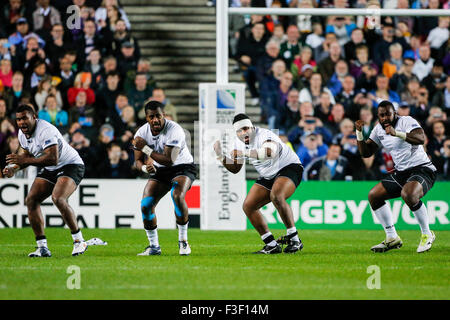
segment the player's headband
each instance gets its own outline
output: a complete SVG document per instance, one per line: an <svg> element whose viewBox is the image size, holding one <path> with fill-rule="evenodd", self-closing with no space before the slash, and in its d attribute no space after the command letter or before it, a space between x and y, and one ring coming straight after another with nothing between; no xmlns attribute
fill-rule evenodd
<svg viewBox="0 0 450 320"><path fill-rule="evenodd" d="M253 125L250 119L243 119L238 121L233 124L234 130L237 131L244 127L253 127Z"/></svg>

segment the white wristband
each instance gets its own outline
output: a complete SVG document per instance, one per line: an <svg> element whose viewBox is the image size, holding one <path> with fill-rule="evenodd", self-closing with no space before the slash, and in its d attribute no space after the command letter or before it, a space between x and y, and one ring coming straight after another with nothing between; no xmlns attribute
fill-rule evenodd
<svg viewBox="0 0 450 320"><path fill-rule="evenodd" d="M356 131L356 135L357 141L362 141L364 140L363 133L361 131L357 130Z"/></svg>
<svg viewBox="0 0 450 320"><path fill-rule="evenodd" d="M152 149L147 145L142 148L142 152L146 154L146 155L150 157L152 152L153 152L153 149Z"/></svg>
<svg viewBox="0 0 450 320"><path fill-rule="evenodd" d="M396 131L396 137L398 137L402 139L402 140L406 140L407 136L406 132Z"/></svg>
<svg viewBox="0 0 450 320"><path fill-rule="evenodd" d="M148 173L148 171L146 167L146 165L142 165L141 170L142 171L145 173Z"/></svg>
<svg viewBox="0 0 450 320"><path fill-rule="evenodd" d="M16 172L20 170L20 166L19 166L15 164L8 164L6 167L6 168L14 170L14 172Z"/></svg>

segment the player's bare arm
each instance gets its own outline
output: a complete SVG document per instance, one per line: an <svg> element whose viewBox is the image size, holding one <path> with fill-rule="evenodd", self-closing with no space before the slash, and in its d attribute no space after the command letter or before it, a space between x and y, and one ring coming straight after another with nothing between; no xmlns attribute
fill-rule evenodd
<svg viewBox="0 0 450 320"><path fill-rule="evenodd" d="M59 156L58 151L58 145L52 145L45 149L42 156L38 157L39 158L34 157L25 150L21 151L17 154L10 154L6 156L6 161L8 165L8 171L3 173L8 177L11 176L11 170L13 170L12 176L16 170L25 168L30 165L43 167L48 166L53 166L57 164Z"/></svg>
<svg viewBox="0 0 450 320"><path fill-rule="evenodd" d="M225 168L229 171L234 174L238 173L241 169L243 165L242 152L236 149L231 152L231 157L227 157L226 155L223 155L222 147L221 146L220 141L216 141L213 147L216 154L218 160L220 160Z"/></svg>
<svg viewBox="0 0 450 320"><path fill-rule="evenodd" d="M133 144L136 149L142 153L144 153L155 161L165 166L172 166L177 158L181 148L169 146L165 146L163 153L158 153L149 147L144 139L140 137L136 137L133 141Z"/></svg>
<svg viewBox="0 0 450 320"><path fill-rule="evenodd" d="M359 151L362 157L367 158L371 157L378 149L378 145L373 141L371 139L367 139L366 142L362 137L362 129L364 125L364 123L361 119L355 122L355 123L357 138L357 142Z"/></svg>
<svg viewBox="0 0 450 320"><path fill-rule="evenodd" d="M393 136L397 136L400 138L413 145L423 145L425 142L425 134L423 129L421 128L417 128L408 133L396 131L392 126L389 125L385 127L386 134L389 134Z"/></svg>
<svg viewBox="0 0 450 320"><path fill-rule="evenodd" d="M152 173L156 172L156 168L154 167L153 162L151 158L146 159L145 161L145 154L141 151L135 149L134 151L135 161L135 165L137 169L144 172L145 173Z"/></svg>

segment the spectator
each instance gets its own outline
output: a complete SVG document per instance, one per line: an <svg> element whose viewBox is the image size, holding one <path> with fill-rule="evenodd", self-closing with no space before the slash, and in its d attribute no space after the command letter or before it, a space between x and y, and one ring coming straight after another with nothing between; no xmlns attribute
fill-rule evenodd
<svg viewBox="0 0 450 320"><path fill-rule="evenodd" d="M53 25L50 33L51 37L45 47L46 55L49 57L51 65L51 69L53 73L57 73L59 65L59 61L63 58L66 52L74 48L70 41L64 41L64 28L61 22Z"/></svg>
<svg viewBox="0 0 450 320"><path fill-rule="evenodd" d="M264 55L265 47L268 37L265 33L265 29L263 23L256 23L252 26L250 35L248 39L241 35L238 42L237 51L237 58L240 64L249 90L252 97L252 104L255 105L259 102L259 94L256 88L256 66L260 58Z"/></svg>
<svg viewBox="0 0 450 320"><path fill-rule="evenodd" d="M107 120L113 127L117 134L118 133L123 124L121 116L122 116L122 112L125 107L129 105L127 96L126 94L122 92L117 95L115 102L115 104L109 108L109 111Z"/></svg>
<svg viewBox="0 0 450 320"><path fill-rule="evenodd" d="M103 125L102 125L99 130L99 134L97 143L96 143L93 151L96 156L97 162L100 165L106 161L108 157L107 150L108 144L114 141L115 135L115 131L113 127L109 124L107 123Z"/></svg>
<svg viewBox="0 0 450 320"><path fill-rule="evenodd" d="M405 102L401 102L397 110L398 117L399 116L411 116L411 108L409 104Z"/></svg>
<svg viewBox="0 0 450 320"><path fill-rule="evenodd" d="M77 41L76 46L78 51L77 53L77 57L81 65L85 64L86 59L91 51L95 48L99 49L103 57L111 53L112 33L107 31L109 30L106 28L101 29L97 34L96 25L93 20L88 20L84 22L83 33L85 34Z"/></svg>
<svg viewBox="0 0 450 320"><path fill-rule="evenodd" d="M424 124L429 114L429 95L428 91L426 87L421 85L418 90L417 102L414 107L414 113L413 115L415 119L419 121L422 125Z"/></svg>
<svg viewBox="0 0 450 320"><path fill-rule="evenodd" d="M145 73L137 73L135 80L135 85L128 93L128 97L129 103L134 109L135 113L138 113L143 107L145 102L148 98L152 96L153 88L147 86L147 79Z"/></svg>
<svg viewBox="0 0 450 320"><path fill-rule="evenodd" d="M280 44L286 41L287 41L287 36L284 31L284 28L282 24L276 24L274 27L274 31L272 36L269 40L269 41L273 41L277 43L280 47L282 45ZM230 17L234 17L237 15L234 15ZM249 0L245 0L247 1Z"/></svg>
<svg viewBox="0 0 450 320"><path fill-rule="evenodd" d="M125 42L130 42L134 47L134 52L138 60L141 56L140 52L140 48L138 42L136 38L132 36L127 28L124 20L120 19L115 23L115 29L113 35L113 40L112 49L115 55L119 56L121 52L122 44Z"/></svg>
<svg viewBox="0 0 450 320"><path fill-rule="evenodd" d="M416 60L412 71L419 79L421 81L430 73L434 64L434 60L430 55L431 53L429 45L425 44L422 44L419 48L419 53L420 59Z"/></svg>
<svg viewBox="0 0 450 320"><path fill-rule="evenodd" d="M332 104L335 104L335 101L330 90L327 88L322 86L322 77L320 73L313 73L311 77L309 87L303 88L300 92L299 100L301 104L302 103L307 101L312 103L314 106L320 104L320 97L323 92L329 93Z"/></svg>
<svg viewBox="0 0 450 320"><path fill-rule="evenodd" d="M443 112L441 108L437 106L434 106L429 109L429 115L427 119L426 120L425 124L427 128L432 128L434 123L436 122L443 121L445 124L447 121L447 117L445 113ZM433 130L428 130L431 131Z"/></svg>
<svg viewBox="0 0 450 320"><path fill-rule="evenodd" d="M390 88L395 91L399 93L400 93L405 89L407 84L409 80L416 77L412 72L413 67L415 62L414 59L410 58L403 58L403 62L399 70L398 69L394 75L390 78L389 83Z"/></svg>
<svg viewBox="0 0 450 320"><path fill-rule="evenodd" d="M443 58L444 54L441 49L444 44L448 41L449 37L449 17L439 17L439 23L437 27L431 30L427 38L427 42L430 44L431 52L431 56L437 60L441 60Z"/></svg>
<svg viewBox="0 0 450 320"><path fill-rule="evenodd" d="M85 135L82 129L77 128L72 134L70 141L70 145L78 152L84 163L85 167L85 173L84 178L97 178L101 175L96 171L94 163L100 157L95 153L94 148L90 146L90 141Z"/></svg>
<svg viewBox="0 0 450 320"><path fill-rule="evenodd" d="M318 70L321 74L324 82L327 83L335 71L335 66L337 62L341 59L342 59L341 54L341 48L338 42L337 41L330 44L330 47L329 56L318 63Z"/></svg>
<svg viewBox="0 0 450 320"><path fill-rule="evenodd" d="M42 80L47 74L47 66L44 60L37 60L34 64L33 71L26 81L25 85L29 88L32 89L36 88Z"/></svg>
<svg viewBox="0 0 450 320"><path fill-rule="evenodd" d="M68 114L66 111L58 109L58 105L57 98L52 93L46 96L44 105L42 109L38 113L38 117L52 124L61 130L63 126L64 127L68 126Z"/></svg>
<svg viewBox="0 0 450 320"><path fill-rule="evenodd" d="M21 71L16 71L13 75L12 80L12 84L11 88L6 88L3 95L6 101L7 105L7 115L11 115L18 106L21 99L29 94L28 90L24 86L24 77Z"/></svg>
<svg viewBox="0 0 450 320"><path fill-rule="evenodd" d="M46 99L49 94L51 94L56 98L57 104L57 108L60 109L63 105L62 97L61 94L52 83L52 77L50 76L45 76L39 83L36 94L35 93L34 100L38 111L43 109Z"/></svg>
<svg viewBox="0 0 450 320"><path fill-rule="evenodd" d="M102 124L107 117L109 113L113 108L118 95L121 91L119 86L120 78L119 74L115 70L107 74L106 81L106 86L102 87L98 92L97 97L97 102L98 100L97 107L99 120Z"/></svg>
<svg viewBox="0 0 450 320"><path fill-rule="evenodd" d="M130 106L126 106L123 110L121 116L123 124L122 133L122 138L121 136L122 143L125 143L129 141L133 138L133 133L136 132L137 128L137 124L136 122L134 108Z"/></svg>
<svg viewBox="0 0 450 320"><path fill-rule="evenodd" d="M313 24L319 22L320 22L320 17L316 16L306 15L298 15L296 18L296 24L301 35L302 34L306 34L304 35L310 34L313 30ZM314 8L312 0L301 0L303 1L298 1L297 7L300 8Z"/></svg>
<svg viewBox="0 0 450 320"><path fill-rule="evenodd" d="M16 32L15 32L8 37L8 43L17 47L21 46L24 42L24 38L29 34L29 25L27 19L24 17L22 17L17 19L16 24Z"/></svg>
<svg viewBox="0 0 450 320"><path fill-rule="evenodd" d="M294 59L299 54L301 49L301 45L299 41L300 35L299 28L295 25L290 25L287 29L287 41L281 44L280 49L280 56L282 57L286 64L287 69L289 70Z"/></svg>
<svg viewBox="0 0 450 320"><path fill-rule="evenodd" d="M344 51L345 57L347 61L352 62L357 59L356 52L356 48L360 45L364 44L365 40L364 39L364 34L362 30L363 29L355 28L351 31L350 41L346 42L344 46Z"/></svg>
<svg viewBox="0 0 450 320"><path fill-rule="evenodd" d="M431 139L429 139L427 146L427 153L432 156L434 155L435 156L439 157L441 154L440 150L444 147L444 143L447 138L446 134L445 125L444 121L440 120L437 120L431 124Z"/></svg>
<svg viewBox="0 0 450 320"><path fill-rule="evenodd" d="M117 59L113 56L108 56L104 58L103 63L103 71L101 75L101 82L100 87L102 87L106 85L106 81L108 74L112 73L116 73L118 72L117 65ZM135 74L132 79L132 83L134 84L134 82Z"/></svg>
<svg viewBox="0 0 450 320"><path fill-rule="evenodd" d="M69 123L72 124L78 122L83 130L85 131L89 139L91 139L94 137L96 130L95 125L99 122L96 119L96 111L94 107L87 102L87 95L85 91L78 91L76 98L75 105L69 109Z"/></svg>
<svg viewBox="0 0 450 320"><path fill-rule="evenodd" d="M406 41L403 37L398 39L395 35L394 26L392 23L385 23L382 27L382 38L375 42L373 46L373 59L375 63L381 69L383 62L390 58L389 49L390 45L394 43L399 43L402 47L404 52L410 48Z"/></svg>
<svg viewBox="0 0 450 320"><path fill-rule="evenodd" d="M326 154L328 150L328 146L322 142L322 140L318 137L316 133L312 132L307 132L302 138L303 145L298 148L297 154L303 166L307 166L310 162Z"/></svg>
<svg viewBox="0 0 450 320"><path fill-rule="evenodd" d="M120 7L117 0L103 0L100 7L96 10L95 15L95 22L101 25L103 21L106 21L108 17L108 8L115 6L119 8L119 11L121 19L125 22L127 29L129 30L131 29L131 25L125 11Z"/></svg>
<svg viewBox="0 0 450 320"><path fill-rule="evenodd" d="M317 22L312 25L313 31L313 33L309 34L306 38L305 44L312 48L314 50L315 50L320 46L322 45L325 40L323 36L323 30L322 26L320 22Z"/></svg>
<svg viewBox="0 0 450 320"><path fill-rule="evenodd" d="M336 104L332 106L330 116L327 122L324 123L325 127L334 135L336 135L339 131L339 127L341 122L345 117L345 110L343 105L339 103L336 103Z"/></svg>
<svg viewBox="0 0 450 320"><path fill-rule="evenodd" d="M263 114L267 119L268 124L270 129L274 129L279 127L278 120L281 116L280 113L282 109L286 104L288 92L292 88L293 78L292 74L288 71L285 71L282 76L278 87L267 95L267 99L261 105L262 110Z"/></svg>
<svg viewBox="0 0 450 320"><path fill-rule="evenodd" d="M53 25L57 24L61 24L61 17L59 11L54 7L50 5L50 0L37 0L37 9L33 13L33 21L34 29L37 33L41 35L42 38L47 39L50 37L50 33Z"/></svg>
<svg viewBox="0 0 450 320"><path fill-rule="evenodd" d="M331 101L330 97L331 97L329 93L327 92L322 92L320 96L320 102L319 104L315 106L314 112L315 116L319 118L322 122L326 123L326 122L330 121L331 113L332 106L334 105Z"/></svg>
<svg viewBox="0 0 450 320"><path fill-rule="evenodd" d="M327 86L335 97L337 95L342 91L342 83L344 79L348 74L349 76L348 70L348 66L345 60L340 60L336 63L335 67L335 71L329 81L328 80Z"/></svg>
<svg viewBox="0 0 450 320"><path fill-rule="evenodd" d="M370 107L366 106L362 108L361 107L360 113L359 120L362 120L364 123L362 130L364 140L367 140L370 136L370 134L374 127L373 116L372 110ZM404 105L399 105L402 106Z"/></svg>
<svg viewBox="0 0 450 320"><path fill-rule="evenodd" d="M7 59L2 59L0 62L0 83L4 86L2 87L10 88L12 85L12 81L13 73L11 63L11 61Z"/></svg>
<svg viewBox="0 0 450 320"><path fill-rule="evenodd" d="M117 143L113 142L108 145L107 150L108 159L102 163L100 169L99 168L101 178L109 179L126 178L131 178L131 166L129 160L128 153L120 148L122 147Z"/></svg>
<svg viewBox="0 0 450 320"><path fill-rule="evenodd" d="M348 42L350 41L350 36L352 32L356 27L355 23L345 17L338 16L330 18L325 30L326 33L331 32L336 34L338 42L340 46L344 46Z"/></svg>
<svg viewBox="0 0 450 320"><path fill-rule="evenodd" d="M331 43L337 42L337 38L335 34L331 32L327 33L326 32L325 38L321 45L317 46L314 50L314 60L319 63L330 55L330 47Z"/></svg>
<svg viewBox="0 0 450 320"><path fill-rule="evenodd" d="M352 119L356 120L359 111L355 108L354 100L356 96L355 87L355 79L350 75L345 75L342 81L342 89L336 96L336 102L340 104L344 107L345 113Z"/></svg>
<svg viewBox="0 0 450 320"><path fill-rule="evenodd" d="M124 41L122 45L120 53L118 57L118 63L119 67L118 70L122 78L124 78L125 77L128 70L136 70L139 57L135 51L135 47L134 44L129 41Z"/></svg>
<svg viewBox="0 0 450 320"><path fill-rule="evenodd" d="M403 63L402 58L402 46L398 43L394 43L389 46L389 50L390 58L383 63L382 70L383 74L388 78L391 79L395 73L401 69Z"/></svg>
<svg viewBox="0 0 450 320"><path fill-rule="evenodd" d="M440 91L436 91L438 92L433 96L431 105L435 105L442 106L443 111L446 113L449 118L450 116L450 76L447 76L444 89Z"/></svg>
<svg viewBox="0 0 450 320"><path fill-rule="evenodd" d="M94 91L99 89L99 87L101 84L101 77L103 70L103 66L101 63L101 55L99 50L97 49L93 49L89 54L86 61L83 71L91 73L93 81L92 80L91 87Z"/></svg>
<svg viewBox="0 0 450 320"><path fill-rule="evenodd" d="M374 108L375 107L377 107L379 102L383 100L388 100L392 102L400 103L400 98L397 93L389 89L389 82L388 78L384 75L383 74L379 74L376 79L376 90L370 92L369 97L372 99Z"/></svg>
<svg viewBox="0 0 450 320"><path fill-rule="evenodd" d="M291 65L291 73L293 74L295 83L296 82L298 82L299 78L302 74L303 72L302 70L304 66L309 65L310 65L312 70L313 70L316 65L316 63L313 59L313 53L311 48L307 46L304 46L301 50L299 56L295 58L292 64Z"/></svg>
<svg viewBox="0 0 450 320"><path fill-rule="evenodd" d="M250 24L251 20L249 15L229 15L229 26L228 24L229 31L229 40L231 57L235 57L237 52L237 46L240 35L240 29ZM245 8L249 8L251 4L251 0L240 0L240 7ZM276 26L274 29L274 33L277 28ZM284 34L284 29L283 32Z"/></svg>
<svg viewBox="0 0 450 320"><path fill-rule="evenodd" d="M297 89L293 88L288 92L287 101L280 112L280 116L278 120L277 129L279 129L280 134L287 134L291 129L295 127L300 120L300 113L299 92Z"/></svg>
<svg viewBox="0 0 450 320"><path fill-rule="evenodd" d="M442 63L439 61L435 61L432 68L431 73L422 80L422 84L426 86L428 90L430 96L433 97L439 92L440 92L445 88L445 84L447 79L447 75L445 75L443 71L444 71Z"/></svg>
<svg viewBox="0 0 450 320"><path fill-rule="evenodd" d="M258 61L255 68L256 68L256 76L259 83L261 83L263 79L267 76L268 76L274 62L278 58L280 50L279 46L276 42L272 41L268 41L266 45L266 50L265 52Z"/></svg>
<svg viewBox="0 0 450 320"><path fill-rule="evenodd" d="M433 155L432 159L437 168L437 171L439 180L450 180L450 138L447 138L444 142L442 147L440 151L440 155L439 156Z"/></svg>
<svg viewBox="0 0 450 320"><path fill-rule="evenodd" d="M364 74L366 75L366 79L377 75L378 71L378 66L369 59L369 49L365 44L361 44L356 47L356 59L351 63L350 68L350 74L357 78ZM370 71L368 73L367 69Z"/></svg>
<svg viewBox="0 0 450 320"><path fill-rule="evenodd" d="M15 29L17 21L21 18L26 18L28 11L22 0L9 0L7 4L3 4L5 5L1 9L0 21L4 22L5 31L7 35L11 34L17 29Z"/></svg>
<svg viewBox="0 0 450 320"><path fill-rule="evenodd" d="M415 17L407 16L401 16L399 17L394 17L395 24L398 25L398 23L402 22L406 24L408 28L408 30L414 30L414 23ZM397 0L397 9L408 9L410 8L408 0Z"/></svg>
<svg viewBox="0 0 450 320"><path fill-rule="evenodd" d="M322 123L320 119L316 118L312 115L307 115L302 117L296 127L289 133L288 138L296 150L300 146L301 142L301 137L308 133L313 132L321 136L324 143L328 145L332 141L332 136L328 129L324 128ZM304 105L303 103L301 109Z"/></svg>
<svg viewBox="0 0 450 320"><path fill-rule="evenodd" d="M412 106L417 105L419 92L420 84L420 83L417 77L413 76L407 81L406 86L401 94L401 101L406 102L406 105L407 104Z"/></svg>
<svg viewBox="0 0 450 320"><path fill-rule="evenodd" d="M326 155L318 158L310 163L305 169L303 176L303 180L318 180L322 181L339 180L344 180L350 173L348 161L345 157L340 155L341 150L341 146L337 144L332 144L329 148Z"/></svg>
<svg viewBox="0 0 450 320"><path fill-rule="evenodd" d="M424 17L418 17L416 18L417 20L415 24L417 31L418 34L425 37L429 34L432 29L438 26L438 17L434 16L426 16ZM438 9L440 5L439 0L429 0L425 3L427 3L427 8L432 9Z"/></svg>
<svg viewBox="0 0 450 320"><path fill-rule="evenodd" d="M89 105L93 105L95 102L95 95L94 91L89 87L92 82L92 75L87 72L80 72L75 78L74 82L74 86L69 89L67 93L67 97L69 105L71 106L75 105L76 99L80 91L84 91L86 94L86 103Z"/></svg>
<svg viewBox="0 0 450 320"><path fill-rule="evenodd" d="M126 74L126 77L124 83L124 89L126 92L130 90L134 85L134 80L136 76L137 73L143 73L146 75L147 81L147 86L153 88L157 87L157 84L155 80L151 74L150 75L151 64L150 60L142 58L138 61L138 62L136 70L128 70Z"/></svg>

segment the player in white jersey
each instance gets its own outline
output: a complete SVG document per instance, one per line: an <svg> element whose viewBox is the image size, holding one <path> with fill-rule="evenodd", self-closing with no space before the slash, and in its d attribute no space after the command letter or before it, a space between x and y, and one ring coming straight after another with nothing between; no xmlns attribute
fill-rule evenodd
<svg viewBox="0 0 450 320"><path fill-rule="evenodd" d="M363 123L360 119L356 123L356 129L359 151L363 157L370 157L381 147L385 148L392 156L396 171L375 186L369 193L369 202L376 216L385 229L386 235L386 240L370 249L375 252L383 252L402 246L402 241L395 230L390 207L386 204L386 200L401 196L414 214L420 226L422 236L416 252L420 253L430 249L435 239L435 235L429 228L427 209L420 199L432 188L436 178L435 169L424 150L425 135L424 131L416 120L409 116L398 116L392 103L388 101L382 101L378 106L378 123L371 132L369 139L364 141L362 131Z"/></svg>
<svg viewBox="0 0 450 320"><path fill-rule="evenodd" d="M136 167L145 172L154 173L150 178L144 190L141 205L141 209L144 227L150 244L141 255L161 255L161 250L158 239L157 228L157 221L154 209L162 197L170 191L175 208L176 220L179 232L179 255L189 255L191 251L187 235L189 217L185 196L196 177L196 168L193 162L193 158L187 147L185 133L181 126L175 122L164 118L163 105L156 101L150 101L145 104L145 110L147 123L138 129L133 140Z"/></svg>
<svg viewBox="0 0 450 320"><path fill-rule="evenodd" d="M83 177L85 168L82 160L75 149L68 145L56 127L44 120L38 119L32 105L22 105L17 108L16 115L16 121L20 130L18 136L21 148L18 154L10 154L6 156L8 166L2 171L5 176L12 177L16 171L23 169L30 165L40 167L37 175L25 200L28 211L28 217L32 228L36 236L37 250L29 254L29 257L50 257L51 253L47 245L47 241L44 231L44 221L41 211L40 204L51 195L53 202L60 212L71 232L74 243L72 254L74 256L82 254L87 250L87 244L84 240L76 219L75 213L68 203L68 199L76 189Z"/></svg>
<svg viewBox="0 0 450 320"><path fill-rule="evenodd" d="M244 200L243 209L252 224L260 235L265 245L263 249L254 253L269 254L282 253L281 243L287 245L284 249L284 253L295 253L304 247L299 237L294 222L292 210L286 201L294 192L301 181L303 168L298 157L276 134L264 128L254 127L248 116L244 114L239 114L234 117L233 126L237 136L235 140L234 148L231 159L223 155L220 141L215 142L214 149L219 159L228 171L235 173L239 172L243 164L243 157L248 158L260 175ZM272 202L278 211L287 229L287 235L281 237L276 241L259 209L270 202Z"/></svg>

